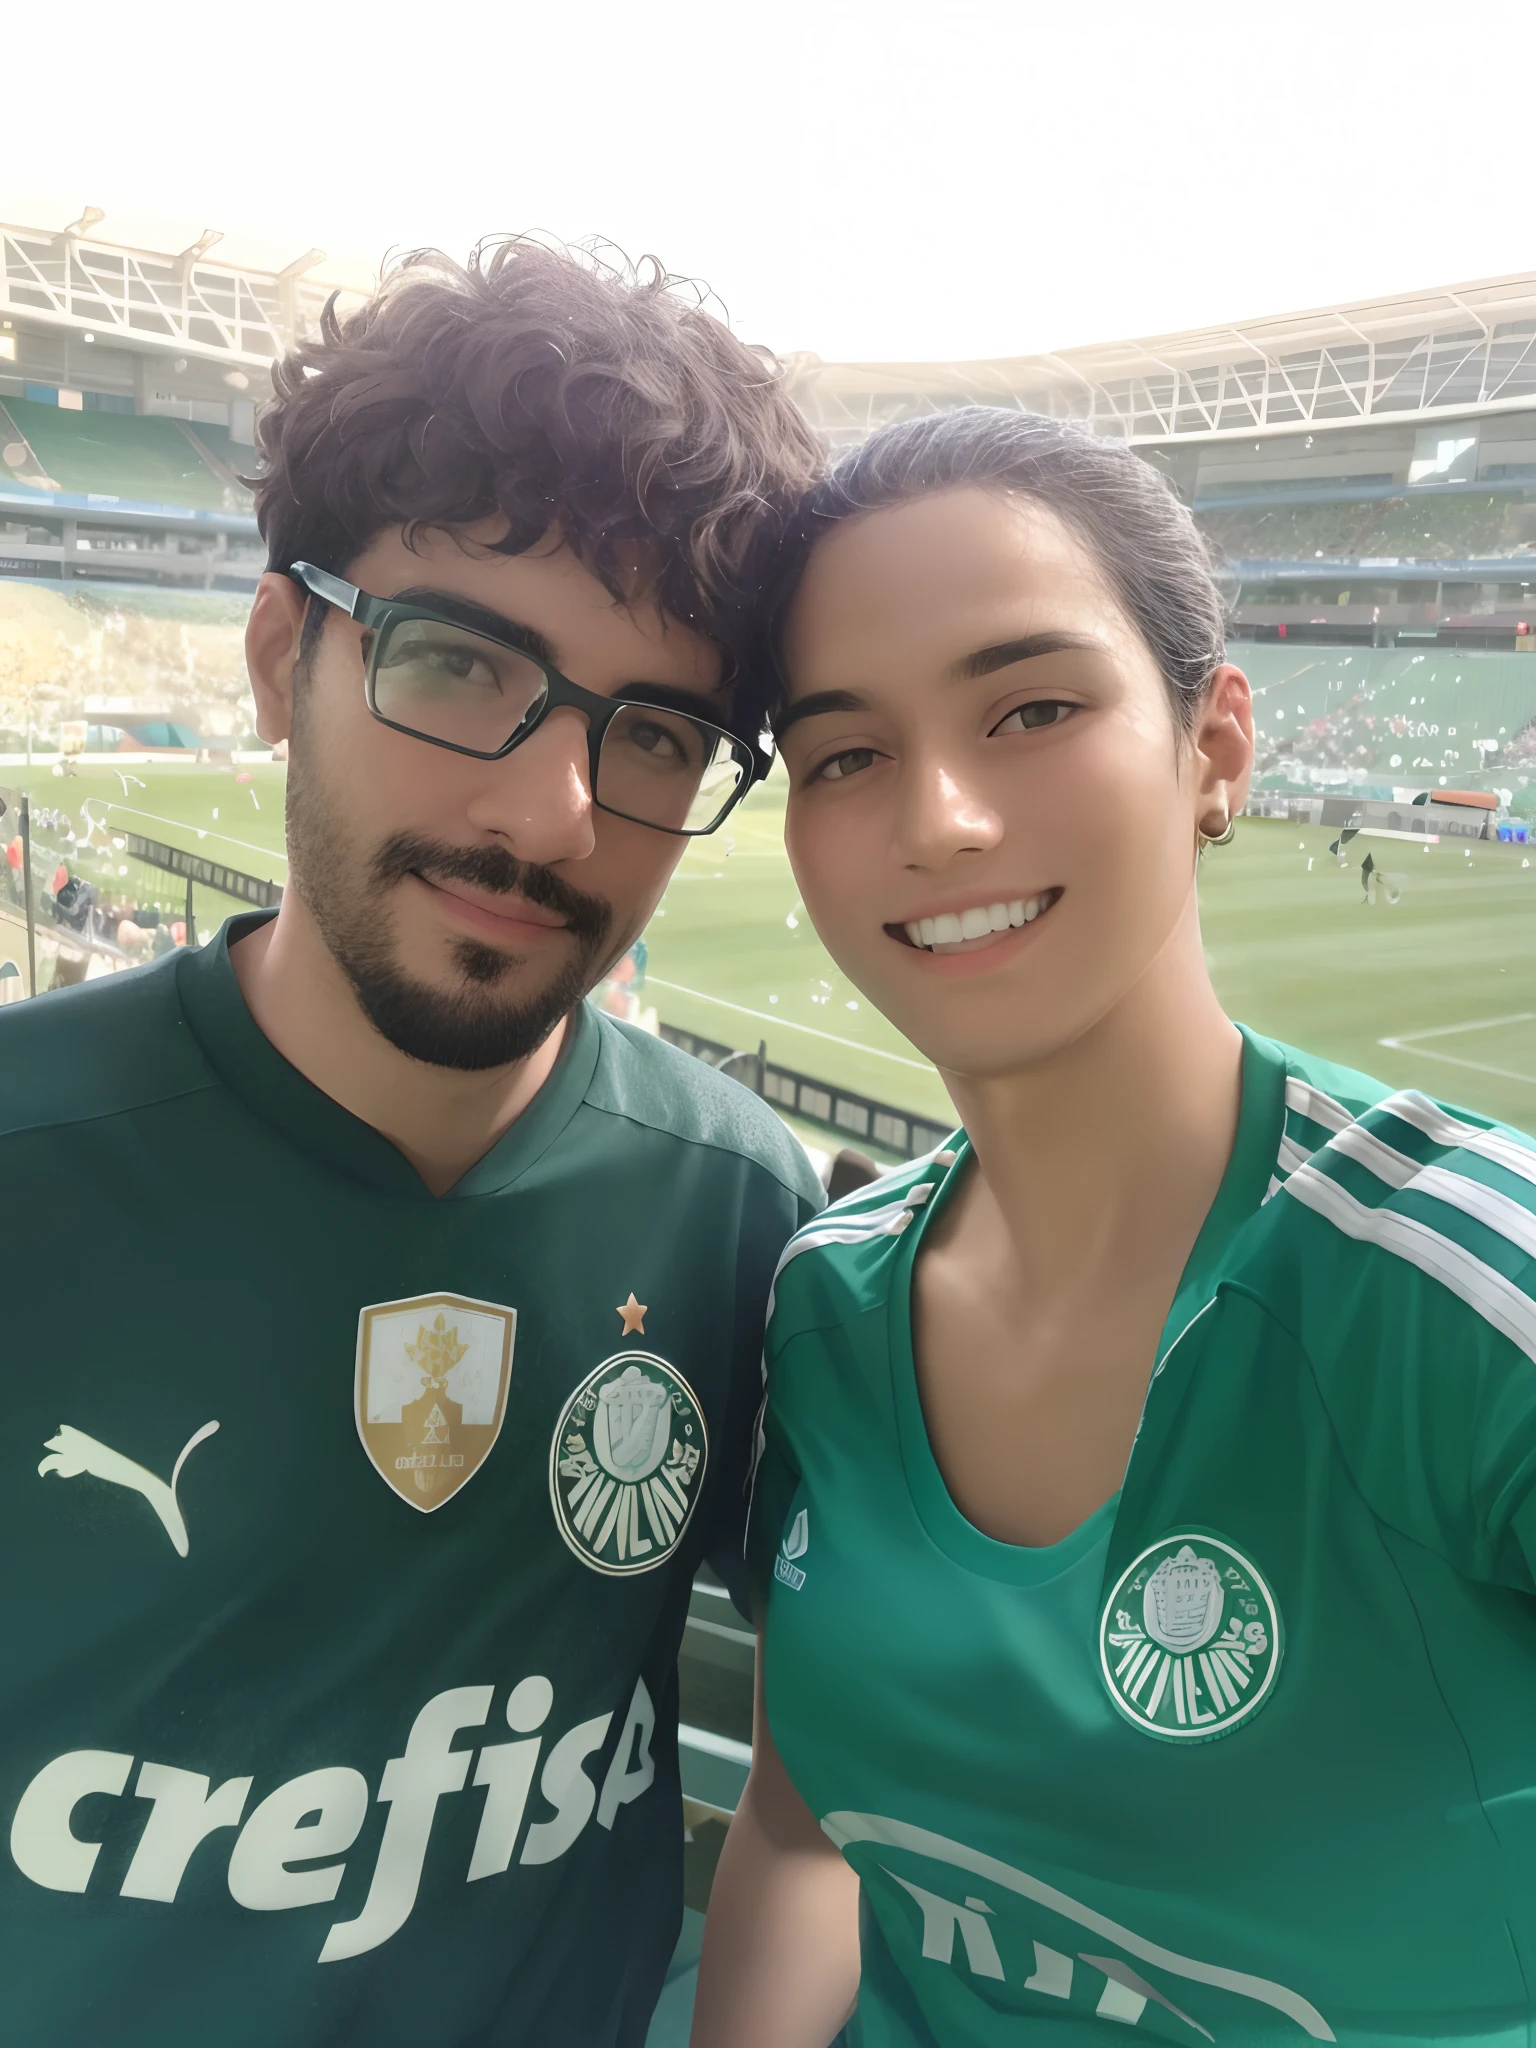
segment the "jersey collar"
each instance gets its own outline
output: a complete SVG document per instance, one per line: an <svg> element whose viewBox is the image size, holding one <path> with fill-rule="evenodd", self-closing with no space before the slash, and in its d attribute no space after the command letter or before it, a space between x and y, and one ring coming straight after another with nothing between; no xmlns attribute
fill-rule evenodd
<svg viewBox="0 0 1536 2048"><path fill-rule="evenodd" d="M265 1037L248 1010L230 959L230 948L275 913L263 911L231 917L205 949L186 949L176 956L177 989L185 1019L209 1064L243 1105L307 1156L329 1170L388 1195L425 1201L436 1200L409 1162L386 1137L308 1081ZM572 1016L555 1068L528 1108L442 1199L472 1198L502 1192L523 1175L561 1135L584 1100L598 1062L601 1032L593 1012L582 1002Z"/></svg>
<svg viewBox="0 0 1536 2048"><path fill-rule="evenodd" d="M1238 1025L1243 1041L1240 1115L1232 1152L1216 1195L1184 1268L1157 1351L1161 1360L1192 1317L1211 1296L1234 1237L1261 1208L1267 1196L1284 1129L1285 1056L1280 1046Z"/></svg>
<svg viewBox="0 0 1536 2048"><path fill-rule="evenodd" d="M1221 1187L1188 1262L1165 1327L1120 1498L1120 1508L1105 1565L1105 1587L1147 1538L1142 1519L1169 1444L1179 1429L1189 1397L1197 1344L1181 1342L1209 1309L1234 1261L1234 1245L1264 1206L1271 1189L1284 1131L1287 1060L1284 1047L1240 1025L1243 1038L1243 1099L1237 1138Z"/></svg>
<svg viewBox="0 0 1536 2048"><path fill-rule="evenodd" d="M930 1536L949 1556L969 1570L1012 1585L1041 1585L1074 1568L1123 1526L1135 1516L1127 1507L1148 1451L1149 1417L1158 1417L1160 1439L1179 1403L1173 1389L1158 1387L1161 1363L1214 1292L1234 1239L1265 1202L1283 1131L1286 1066L1282 1048L1240 1026L1243 1040L1241 1099L1238 1127L1223 1178L1185 1266L1158 1346L1158 1362L1122 1494L1113 1496L1057 1544L1039 1547L1010 1545L991 1538L972 1524L954 1503L933 1454L917 1388L911 1330L912 1267L924 1232L966 1171L972 1154L963 1132L952 1144L952 1164L933 1181L933 1193L916 1211L915 1224L898 1237L891 1272L888 1327L893 1390L902 1458L913 1503Z"/></svg>

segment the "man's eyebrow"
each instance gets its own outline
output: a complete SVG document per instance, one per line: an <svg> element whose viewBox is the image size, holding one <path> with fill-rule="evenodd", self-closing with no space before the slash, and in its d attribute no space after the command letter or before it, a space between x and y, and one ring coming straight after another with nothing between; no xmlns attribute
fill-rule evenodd
<svg viewBox="0 0 1536 2048"><path fill-rule="evenodd" d="M789 728L804 719L833 712L856 712L867 708L865 699L855 692L847 689L832 689L811 694L790 704L774 720L775 736L780 739Z"/></svg>
<svg viewBox="0 0 1536 2048"><path fill-rule="evenodd" d="M455 593L427 586L414 586L395 593L390 602L419 606L441 613L470 630L485 632L561 672L553 645L536 629ZM715 696L670 685L642 681L623 685L612 694L630 701L653 703L719 724L725 704L723 692Z"/></svg>
<svg viewBox="0 0 1536 2048"><path fill-rule="evenodd" d="M981 649L956 662L951 669L952 679L964 681L982 678L1004 668L1045 655L1061 652L1104 652L1102 643L1094 637L1067 632L1043 632Z"/></svg>
<svg viewBox="0 0 1536 2048"><path fill-rule="evenodd" d="M423 607L442 614L470 630L480 631L512 645L539 661L558 667L553 648L543 635L533 628L455 593L427 586L413 586L394 593L389 602Z"/></svg>
<svg viewBox="0 0 1536 2048"><path fill-rule="evenodd" d="M716 726L724 726L724 713L730 709L728 693L722 691L714 696L672 685L645 682L621 685L614 694L625 702L654 705L659 708L674 709L688 716L696 716Z"/></svg>

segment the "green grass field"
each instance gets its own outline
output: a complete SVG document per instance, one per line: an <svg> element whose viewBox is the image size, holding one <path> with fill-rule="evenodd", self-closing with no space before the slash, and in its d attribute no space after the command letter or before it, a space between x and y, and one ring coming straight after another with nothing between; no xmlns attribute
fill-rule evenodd
<svg viewBox="0 0 1536 2048"><path fill-rule="evenodd" d="M1356 839L1344 869L1326 852L1331 831L1246 819L1233 846L1208 855L1201 884L1206 940L1216 984L1231 1013L1258 1028L1380 1076L1536 1129L1536 872L1536 849ZM946 1098L934 1072L835 970L805 918L781 844L783 783L775 777L716 837L689 847L648 935L650 994L664 1021L749 1049L764 1039L774 1060L921 1113L946 1114ZM282 768L261 764L239 785L232 772L171 764L83 770L75 780L0 768L0 782L27 783L36 801L78 814L85 799L110 831L129 829L281 881ZM179 902L179 883L143 870L115 879L120 851L86 870L150 901ZM1402 884L1397 905L1363 903L1358 865L1366 849ZM206 929L234 906L199 889L199 920ZM0 955L16 944L0 934Z"/></svg>

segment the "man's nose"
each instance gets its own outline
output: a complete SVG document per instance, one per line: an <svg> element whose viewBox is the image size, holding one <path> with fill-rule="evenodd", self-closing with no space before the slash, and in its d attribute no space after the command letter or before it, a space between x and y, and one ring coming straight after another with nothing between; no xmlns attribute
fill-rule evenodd
<svg viewBox="0 0 1536 2048"><path fill-rule="evenodd" d="M585 719L572 708L556 709L514 753L491 766L470 812L471 823L501 835L516 858L543 866L589 857L595 844L588 729Z"/></svg>
<svg viewBox="0 0 1536 2048"><path fill-rule="evenodd" d="M904 770L898 788L894 828L897 856L904 866L936 873L960 852L989 850L1002 839L1002 819L972 779L962 777L951 764L937 758L912 763Z"/></svg>

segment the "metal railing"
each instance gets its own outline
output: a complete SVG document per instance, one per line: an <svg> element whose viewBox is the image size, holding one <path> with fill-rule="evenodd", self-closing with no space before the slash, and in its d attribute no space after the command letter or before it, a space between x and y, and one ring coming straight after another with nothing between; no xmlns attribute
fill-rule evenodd
<svg viewBox="0 0 1536 2048"><path fill-rule="evenodd" d="M918 1158L943 1143L949 1128L898 1105L873 1099L821 1077L812 1076L769 1060L765 1041L754 1052L709 1039L664 1022L659 1027L661 1038L737 1079L777 1109L853 1145L870 1144L901 1159ZM282 885L133 832L113 833L113 842L128 858L185 881L187 938L195 943L194 887L201 886L235 901L263 908L278 906L283 895ZM30 807L23 792L0 789L0 826L8 827L13 816L19 820L30 968L28 993L36 993L35 945L36 901L32 872Z"/></svg>
<svg viewBox="0 0 1536 2048"><path fill-rule="evenodd" d="M869 1142L904 1159L920 1157L943 1143L951 1129L904 1108L867 1097L826 1080L780 1066L767 1058L765 1043L751 1054L663 1022L659 1028L662 1039L718 1068L726 1069L775 1107L842 1139L846 1143Z"/></svg>

